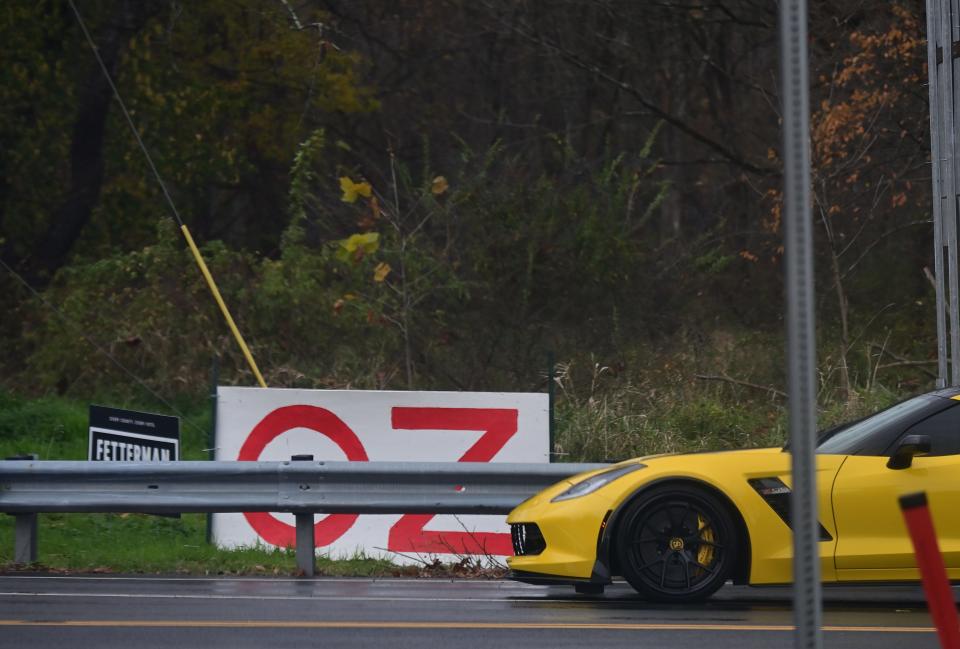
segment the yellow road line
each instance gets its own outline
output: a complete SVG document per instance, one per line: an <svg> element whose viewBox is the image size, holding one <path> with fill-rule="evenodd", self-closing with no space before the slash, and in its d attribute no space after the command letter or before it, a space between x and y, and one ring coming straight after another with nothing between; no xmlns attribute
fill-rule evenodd
<svg viewBox="0 0 960 649"><path fill-rule="evenodd" d="M268 621L180 620L71 620L49 621L27 620L0 620L0 627L26 626L37 627L103 627L172 628L238 628L368 629L442 629L509 630L528 629L551 630L623 630L726 631L754 631L793 632L793 625L638 623L529 623L439 622L365 621ZM925 633L935 633L934 627L884 626L823 626L823 632Z"/></svg>

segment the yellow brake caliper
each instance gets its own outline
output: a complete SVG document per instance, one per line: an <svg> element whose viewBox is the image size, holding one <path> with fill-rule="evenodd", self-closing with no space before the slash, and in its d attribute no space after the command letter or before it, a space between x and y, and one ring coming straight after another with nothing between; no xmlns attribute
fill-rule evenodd
<svg viewBox="0 0 960 649"><path fill-rule="evenodd" d="M702 542L699 546L697 554L697 560L700 565L705 566L710 566L714 558L715 548L712 544L715 539L713 527L708 527L703 517L698 514L698 536ZM698 575L701 570L699 567L697 570Z"/></svg>

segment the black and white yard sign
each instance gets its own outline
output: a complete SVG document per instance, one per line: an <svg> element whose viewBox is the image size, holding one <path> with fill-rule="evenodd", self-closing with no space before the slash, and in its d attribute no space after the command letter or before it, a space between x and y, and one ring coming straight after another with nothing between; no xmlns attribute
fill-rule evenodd
<svg viewBox="0 0 960 649"><path fill-rule="evenodd" d="M89 409L89 448L88 459L94 461L121 461L144 462L174 461L179 460L179 418L169 416L91 405Z"/></svg>

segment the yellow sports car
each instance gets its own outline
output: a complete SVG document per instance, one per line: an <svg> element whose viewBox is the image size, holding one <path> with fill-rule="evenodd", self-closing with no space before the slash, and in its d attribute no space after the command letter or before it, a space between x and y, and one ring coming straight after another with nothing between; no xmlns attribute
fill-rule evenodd
<svg viewBox="0 0 960 649"><path fill-rule="evenodd" d="M569 478L544 490L516 507L509 515L515 555L507 559L513 579L538 584L573 584L580 593L601 593L613 575L621 575L645 598L679 603L707 598L728 580L754 585L792 582L792 539L789 510L791 459L787 448L771 448L642 457ZM960 579L960 389L952 388L914 397L866 418L824 431L818 440L816 461L821 571L825 583L920 580L913 550L897 501L903 493L926 491L950 579Z"/></svg>

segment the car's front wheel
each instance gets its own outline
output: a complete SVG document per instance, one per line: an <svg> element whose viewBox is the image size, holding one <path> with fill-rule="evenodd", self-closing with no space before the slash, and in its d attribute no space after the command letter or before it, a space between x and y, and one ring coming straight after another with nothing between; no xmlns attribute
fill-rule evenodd
<svg viewBox="0 0 960 649"><path fill-rule="evenodd" d="M679 602L702 600L716 591L731 574L737 556L738 538L737 529L725 506L709 492L691 485L677 484L657 487L641 494L628 504L621 517L616 540L616 549L622 574L641 595L658 601Z"/></svg>

